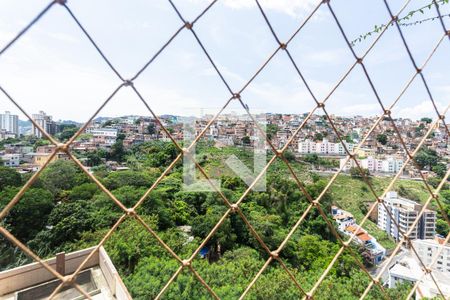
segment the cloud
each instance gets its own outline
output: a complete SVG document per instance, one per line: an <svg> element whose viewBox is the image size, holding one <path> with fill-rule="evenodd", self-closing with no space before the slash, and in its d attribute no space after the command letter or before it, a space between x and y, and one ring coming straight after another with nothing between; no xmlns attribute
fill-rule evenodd
<svg viewBox="0 0 450 300"><path fill-rule="evenodd" d="M436 90L446 95L450 94L450 85L445 85L443 86L438 86L437 85Z"/></svg>
<svg viewBox="0 0 450 300"><path fill-rule="evenodd" d="M320 2L316 0L261 0L261 5L263 8L275 11L286 14L292 17L297 17L302 16L306 13L312 10L313 7L317 5ZM251 8L256 6L255 1L249 0L225 0L224 3L225 5L236 9L245 8Z"/></svg>
<svg viewBox="0 0 450 300"><path fill-rule="evenodd" d="M347 49L343 48L335 48L335 49L316 51L308 53L305 60L310 63L320 63L327 64L340 65L341 63L342 57L346 55L349 55L349 51Z"/></svg>
<svg viewBox="0 0 450 300"><path fill-rule="evenodd" d="M78 37L73 36L73 35L60 32L47 32L43 31L52 39L60 42L64 42L74 44L80 43L80 38Z"/></svg>
<svg viewBox="0 0 450 300"><path fill-rule="evenodd" d="M42 109L57 118L85 120L104 100L120 82L109 69L78 29L72 27L56 27L51 23L43 27L37 27L29 34L24 35L13 47L0 57L0 83L30 114ZM202 107L221 107L229 96L216 72L193 39L187 31L176 39L137 81L137 86L157 114L169 113L185 115ZM274 42L267 30L266 26L246 27L248 21L247 12L258 13L254 0L223 0L220 9L222 15L218 16L204 28L211 30L210 34L199 30L199 34L221 72L234 91L239 90L273 50ZM243 93L243 99L252 109L270 112L299 113L307 112L315 105L287 58L283 59L277 56ZM314 47L310 42L319 36L316 30L305 35L305 42L296 53L299 60L299 66L319 101L328 95L336 80L335 75L343 71L341 67L349 56L348 49L337 46L329 50L322 47ZM380 113L380 109L363 78L356 74L354 78L347 79L327 101L328 112L339 115L372 115ZM385 91L395 93L395 86L389 82L398 82L400 69L409 73L411 65L400 56L402 48L396 44L390 48L386 46L377 54L368 57L374 72L379 71L378 78L386 82ZM310 13L318 0L260 0L264 9L274 15L268 16L284 26L284 21ZM106 54L116 53L112 63L120 65L134 73L133 58L126 53L142 53L144 60L148 59L147 50L140 52L133 50L156 43L149 38L134 44L123 43L119 45L104 42ZM122 90L99 115L148 114L134 94ZM395 108L394 116L416 118L436 115L429 101L421 95L412 92L410 102ZM449 102L450 87L445 80L445 71L440 74L430 71L430 87L436 100L443 104ZM18 31L0 18L0 45L9 41ZM128 35L142 35L133 29L140 24L138 19L126 19L129 24L115 24ZM243 10L242 24L233 20L234 10ZM192 6L205 6L212 0L189 0ZM392 73L392 63L398 60L402 63L396 70L394 77L384 75ZM103 32L100 27L96 35L100 37L109 34L109 25ZM0 93L0 107L6 103L8 109L11 105ZM238 43L239 39L247 43L245 47ZM147 27L154 23L143 23L142 27ZM151 38L158 27L151 31ZM137 56L136 64L142 64ZM161 14L159 9L155 14Z"/></svg>
<svg viewBox="0 0 450 300"><path fill-rule="evenodd" d="M318 5L320 1L318 0L260 0L261 7L266 10L270 10L285 14L290 16L294 18L303 17L306 13L310 13L314 7ZM225 0L221 2L224 5L233 9L248 9L257 8L256 4L254 0ZM189 0L192 2L197 3L204 2L204 0Z"/></svg>
<svg viewBox="0 0 450 300"><path fill-rule="evenodd" d="M340 109L339 110L339 114L344 115L373 115L380 114L382 110L381 109L380 105L378 103L374 103L372 104L364 104L346 105Z"/></svg>
<svg viewBox="0 0 450 300"><path fill-rule="evenodd" d="M397 110L398 111L393 110L393 116L398 117L408 118L415 119L419 119L423 117L429 117L436 118L436 113L432 105L430 100L425 100L413 106L401 108ZM441 113L447 108L440 102L436 102L436 106Z"/></svg>

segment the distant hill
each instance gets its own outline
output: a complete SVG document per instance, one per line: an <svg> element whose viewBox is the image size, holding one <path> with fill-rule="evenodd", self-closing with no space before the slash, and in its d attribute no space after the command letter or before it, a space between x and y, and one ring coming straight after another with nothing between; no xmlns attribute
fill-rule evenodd
<svg viewBox="0 0 450 300"><path fill-rule="evenodd" d="M21 120L19 119L18 123L19 127L31 127L31 121L29 120Z"/></svg>
<svg viewBox="0 0 450 300"><path fill-rule="evenodd" d="M98 117L93 120L95 122L102 123L115 118L110 117Z"/></svg>
<svg viewBox="0 0 450 300"><path fill-rule="evenodd" d="M30 134L32 129L32 124L30 120L20 120L18 121L19 129L19 133L25 135ZM57 121L57 123L65 125L74 125L78 127L80 127L84 124L75 121L69 120L61 120Z"/></svg>
<svg viewBox="0 0 450 300"><path fill-rule="evenodd" d="M85 123L82 123L70 120L61 120L57 121L57 123L67 125L76 125L78 127L82 126Z"/></svg>
<svg viewBox="0 0 450 300"><path fill-rule="evenodd" d="M18 123L19 129L19 133L22 134L27 134L31 132L32 125L30 120L21 120L19 119Z"/></svg>

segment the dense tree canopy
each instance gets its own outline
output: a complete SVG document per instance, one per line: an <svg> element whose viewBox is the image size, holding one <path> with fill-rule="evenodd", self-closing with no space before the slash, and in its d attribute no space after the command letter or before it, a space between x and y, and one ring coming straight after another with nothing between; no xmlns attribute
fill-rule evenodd
<svg viewBox="0 0 450 300"><path fill-rule="evenodd" d="M208 235L227 210L222 196L214 192L195 192L182 189L182 169L177 164L152 191L148 190L178 153L172 143L150 142L135 146L126 153L126 160L134 163L125 171L112 171L98 159L99 166L93 168L94 174L126 208L133 207L140 199L144 200L136 210L149 227L182 258L188 258ZM70 161L57 161L50 164L38 180L4 219L3 225L42 257L52 256L58 251L72 251L96 245L125 212ZM238 213L231 213L201 250L207 253L204 259L196 256L192 264L222 299L234 299L240 295L269 256ZM154 298L180 265L136 219L128 217L105 243L105 247L135 300ZM240 208L260 238L269 249L277 249L308 206L310 202L284 168L281 160L268 170L266 191L250 191L242 201ZM296 278L306 289L310 289L322 273L340 247L323 217L314 207L281 250L280 256ZM353 256L344 251L317 292L317 299L358 299L369 279L357 266ZM272 262L249 293L249 299L289 299L301 297L298 289L278 263ZM211 157L216 157L231 149L218 150L209 143L200 143L197 150L201 152L202 166L209 172L214 172L214 168L220 168L222 193L232 202L237 201L248 187L240 178L211 162ZM209 299L208 293L186 269L164 295L170 299ZM0 208L10 201L18 191L17 185L25 178L9 169L0 169ZM0 243L0 269L26 262L9 243ZM304 181L305 189L315 200L327 185L327 179L314 174ZM319 202L329 222L333 221L328 213L334 200L326 192ZM320 165L328 163L317 156L310 155L302 158L303 162ZM394 296L404 295L407 286L388 291ZM449 231L446 223L437 222L439 232ZM375 289L368 299L382 299L380 292ZM288 158L294 166L300 166L295 156L288 153ZM250 159L250 151L242 151L239 158ZM365 261L358 248L354 248L358 261ZM445 207L450 197L444 192Z"/></svg>
<svg viewBox="0 0 450 300"><path fill-rule="evenodd" d="M386 134L378 134L376 138L376 139L380 144L385 145L386 145L388 141L387 136Z"/></svg>
<svg viewBox="0 0 450 300"><path fill-rule="evenodd" d="M22 183L22 179L19 173L15 170L11 168L0 166L0 192L4 189L9 186L20 186Z"/></svg>
<svg viewBox="0 0 450 300"><path fill-rule="evenodd" d="M63 191L67 191L79 185L88 181L87 176L83 173L81 169L76 166L74 162L70 161L61 160L57 160L49 165L46 169L45 168L40 176L40 180L45 188L52 192L55 196Z"/></svg>
<svg viewBox="0 0 450 300"><path fill-rule="evenodd" d="M47 223L47 219L54 206L54 199L52 194L46 190L33 188L27 191L9 213L4 220L5 223L10 226L11 232L17 237L23 241L26 241L42 230ZM3 209L16 194L20 190L17 188L8 188L0 193L0 208Z"/></svg>
<svg viewBox="0 0 450 300"><path fill-rule="evenodd" d="M112 190L116 189L123 186L144 187L150 187L156 178L155 179L156 174L152 174L141 172L137 172L129 170L125 170L127 171L112 172L104 179L104 183L106 187Z"/></svg>
<svg viewBox="0 0 450 300"><path fill-rule="evenodd" d="M414 159L421 168L428 168L429 170L438 163L439 159L439 157L435 151L431 149L427 148L423 148L419 150Z"/></svg>
<svg viewBox="0 0 450 300"><path fill-rule="evenodd" d="M58 133L58 137L60 141L66 141L70 139L78 130L80 128L74 124L63 124L65 125L60 125L60 133Z"/></svg>

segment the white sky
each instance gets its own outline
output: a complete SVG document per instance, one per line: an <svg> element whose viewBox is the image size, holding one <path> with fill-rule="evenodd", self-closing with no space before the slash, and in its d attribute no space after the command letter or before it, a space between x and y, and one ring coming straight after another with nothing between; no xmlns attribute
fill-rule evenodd
<svg viewBox="0 0 450 300"><path fill-rule="evenodd" d="M104 62L63 7L56 4L32 29L0 57L0 85L18 101L29 114L42 110L58 118L84 122L121 82ZM69 0L68 5L114 65L125 78L129 78L139 70L182 24L167 0L95 0ZM144 71L135 84L156 114L190 115L205 108L209 111L222 106L230 95L190 32L184 29L160 56ZM250 78L277 46L264 20L253 1L243 0L218 1L195 26L195 30L233 90L237 91ZM354 61L327 7L322 6L315 17L311 20L289 46L292 55L318 98L322 100ZM269 112L305 113L315 105L284 52L280 51L242 95L244 101L252 108ZM367 68L384 103L393 102L414 71L395 28L391 26L366 58ZM380 113L380 109L359 65L326 103L329 112L339 115L374 115ZM333 0L331 3L350 40L372 29L374 25L388 22L388 14L382 0ZM261 3L281 40L286 41L316 4L316 0L266 0ZM0 50L47 4L48 0L34 1L1 0L0 5ZM444 40L424 72L434 97L441 109L450 103L450 40ZM405 36L419 65L423 62L444 32L438 22L428 22L417 26L403 27ZM430 102L421 81L415 80L393 111L393 116L415 118L434 116ZM98 116L117 116L129 114L150 115L130 88L123 88ZM184 18L191 21L210 2L205 0L174 0ZM0 98L0 110L19 111L1 93ZM374 35L354 47L358 54L364 53L374 39ZM406 12L431 2L412 0ZM437 15L434 9L411 19L415 20ZM393 10L397 11L403 1L390 1ZM450 3L443 7L443 14L450 14ZM450 29L450 18L445 18L446 24Z"/></svg>

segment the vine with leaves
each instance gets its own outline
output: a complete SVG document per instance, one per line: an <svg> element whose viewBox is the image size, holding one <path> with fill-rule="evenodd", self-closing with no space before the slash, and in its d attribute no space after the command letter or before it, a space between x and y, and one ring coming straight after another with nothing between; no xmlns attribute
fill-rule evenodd
<svg viewBox="0 0 450 300"><path fill-rule="evenodd" d="M405 22L412 18L419 13L424 15L426 10L431 10L434 4L441 5L448 4L450 0L433 0L432 2L422 7L413 10L409 12L403 17L398 19L397 22L400 26L412 26L439 19L440 16L429 17L411 22ZM373 30L360 35L359 37L351 41L351 45L353 46L369 37L373 34L377 34L383 30L388 26L393 26L394 22L388 23L390 24L385 24L375 25ZM450 17L450 14L443 14L441 18Z"/></svg>

